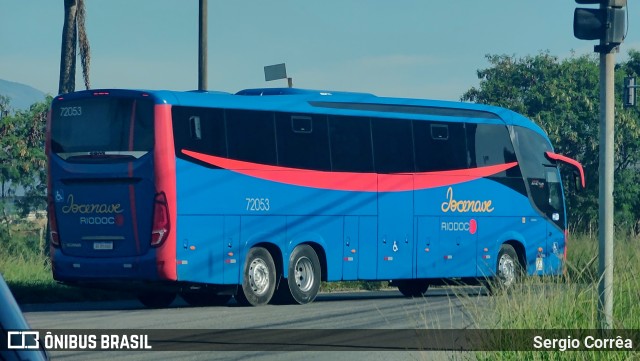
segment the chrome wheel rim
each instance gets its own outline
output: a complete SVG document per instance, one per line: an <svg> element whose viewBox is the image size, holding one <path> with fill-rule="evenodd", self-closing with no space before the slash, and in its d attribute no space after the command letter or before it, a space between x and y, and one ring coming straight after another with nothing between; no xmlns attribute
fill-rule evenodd
<svg viewBox="0 0 640 361"><path fill-rule="evenodd" d="M510 286L515 283L516 275L516 268L515 261L509 256L505 254L500 258L498 268L500 273L500 277L501 277L505 286Z"/></svg>
<svg viewBox="0 0 640 361"><path fill-rule="evenodd" d="M295 265L295 273L294 275L297 287L304 292L308 292L313 286L315 278L313 265L310 259L306 257L301 257L303 258L298 259Z"/></svg>
<svg viewBox="0 0 640 361"><path fill-rule="evenodd" d="M250 265L248 275L249 279L249 283L252 290L256 295L261 295L265 293L269 287L270 282L269 275L269 269L265 261L259 258L253 260Z"/></svg>

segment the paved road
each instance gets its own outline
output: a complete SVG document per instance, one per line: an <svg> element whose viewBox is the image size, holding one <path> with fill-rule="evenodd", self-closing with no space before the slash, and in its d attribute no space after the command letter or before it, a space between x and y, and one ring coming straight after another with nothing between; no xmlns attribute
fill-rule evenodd
<svg viewBox="0 0 640 361"><path fill-rule="evenodd" d="M397 291L334 293L320 294L313 303L306 305L269 305L261 307L238 307L233 300L225 307L189 307L179 299L169 308L157 310L144 308L136 301L58 304L50 305L27 305L23 308L27 319L34 329L205 329L209 330L259 328L284 329L455 329L475 327L473 313L486 306L488 297L482 287L457 287L453 288L434 288L421 298L411 299L405 298ZM328 351L268 352L262 351L248 352L236 351L214 352L122 352L118 351L94 352L59 351L51 353L54 359L69 360L111 360L115 359L138 360L224 360L228 359L241 360L319 360L362 359L372 360L405 359L412 360L462 358L468 356L454 353L371 351L346 352Z"/></svg>

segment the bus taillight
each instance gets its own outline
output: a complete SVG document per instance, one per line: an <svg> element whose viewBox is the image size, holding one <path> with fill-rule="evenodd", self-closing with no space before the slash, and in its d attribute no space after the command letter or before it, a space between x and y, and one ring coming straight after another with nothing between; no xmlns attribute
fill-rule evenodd
<svg viewBox="0 0 640 361"><path fill-rule="evenodd" d="M59 247L60 245L59 236L57 227L57 223L55 213L55 208L53 202L49 202L48 207L48 218L49 222L50 240L51 244L55 247Z"/></svg>
<svg viewBox="0 0 640 361"><path fill-rule="evenodd" d="M170 222L168 205L166 196L164 192L156 194L155 199L153 224L151 242L151 246L158 247L167 239L170 228Z"/></svg>

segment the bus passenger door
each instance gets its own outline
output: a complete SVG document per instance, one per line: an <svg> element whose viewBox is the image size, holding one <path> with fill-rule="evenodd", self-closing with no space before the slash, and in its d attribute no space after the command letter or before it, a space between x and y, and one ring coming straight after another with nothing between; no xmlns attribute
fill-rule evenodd
<svg viewBox="0 0 640 361"><path fill-rule="evenodd" d="M377 278L381 280L410 279L415 277L414 267L413 216L413 191L401 191L379 192L378 197L378 241ZM386 175L378 177L378 188L384 190L395 188L404 189L412 189L413 175L406 175L395 174L392 176ZM411 185L405 187L407 183Z"/></svg>

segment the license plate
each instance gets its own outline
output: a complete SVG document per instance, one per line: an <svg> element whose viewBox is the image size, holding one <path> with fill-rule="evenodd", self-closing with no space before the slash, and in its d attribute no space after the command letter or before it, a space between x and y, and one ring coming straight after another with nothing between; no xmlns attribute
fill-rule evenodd
<svg viewBox="0 0 640 361"><path fill-rule="evenodd" d="M94 250L113 250L113 242L111 241L102 241L100 242L94 242L93 247Z"/></svg>

